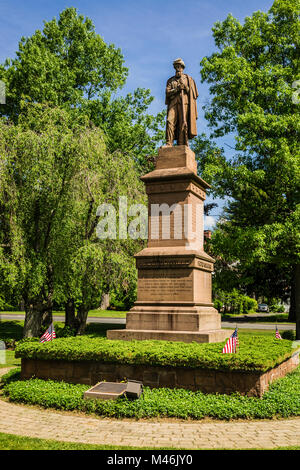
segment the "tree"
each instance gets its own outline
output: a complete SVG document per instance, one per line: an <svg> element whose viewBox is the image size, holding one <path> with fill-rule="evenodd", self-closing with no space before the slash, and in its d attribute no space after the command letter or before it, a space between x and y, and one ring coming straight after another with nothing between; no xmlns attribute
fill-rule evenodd
<svg viewBox="0 0 300 470"><path fill-rule="evenodd" d="M1 178L0 199L1 203L0 224L1 231L0 272L1 289L17 289L25 304L25 317L24 336L39 336L44 316L51 313L53 301L62 297L61 291L75 298L79 312L78 330L83 331L89 308L99 302L106 282L104 260L104 245L94 236L97 220L96 210L99 204L106 201L111 194L115 200L118 194L124 194L130 184L130 200L141 200L144 196L135 166L122 155L111 155L107 153L102 132L84 121L75 121L67 111L35 104L26 109L16 125L0 120ZM112 244L110 255L121 252ZM70 290L63 291L67 284Z"/></svg>
<svg viewBox="0 0 300 470"><path fill-rule="evenodd" d="M43 31L38 30L29 38L22 37L19 46L15 59L6 61L2 68L2 80L7 83L6 107L2 111L11 118L17 119L21 111L22 101L27 100L40 103L46 103L70 109L80 107L85 101L96 97L108 91L115 91L125 83L128 71L124 64L124 59L120 50L113 45L107 45L95 31L94 25L90 19L77 14L76 8L67 8L60 15L58 20L54 19L44 23Z"/></svg>
<svg viewBox="0 0 300 470"><path fill-rule="evenodd" d="M84 111L89 117L95 125L103 129L107 138L107 145L110 152L121 151L136 162L140 172L144 173L153 169L153 158L157 153L157 147L164 138L164 131L166 111L163 111L154 116L148 114L147 110L154 98L149 90L138 88L133 93L129 93L124 97L119 97L112 99L110 94L106 94L105 98L92 100L86 102Z"/></svg>
<svg viewBox="0 0 300 470"><path fill-rule="evenodd" d="M216 195L229 198L221 229L223 246L231 247L234 257L246 263L272 263L295 274L296 292L300 292L300 271L299 230L300 224L299 181L299 104L293 99L295 91L292 84L300 77L299 42L300 22L299 20L299 0L276 0L268 13L256 12L242 24L230 14L225 21L214 24L213 33L218 51L200 61L202 80L210 83L212 98L205 108L205 115L212 130L212 137L220 137L232 133L236 134L236 156L226 161L223 150L210 145L208 155L204 157L201 165L213 186ZM209 144L200 138L195 143L195 149L200 155ZM297 338L300 338L300 302L296 300Z"/></svg>
<svg viewBox="0 0 300 470"><path fill-rule="evenodd" d="M124 298L128 297L133 303L136 289L137 274L133 255L143 247L144 240L119 237L119 197L126 198L128 209L134 204L144 204L146 196L134 162L118 151L113 154L106 152L97 156L97 160L92 164L91 159L87 160L88 167L76 180L73 190L73 205L64 215L64 233L60 240L56 240L58 257L57 262L57 281L53 299L60 305L65 305L66 317L66 325L75 330L77 334L82 334L85 328L89 310L98 308L104 293L122 292ZM97 231L98 225L102 219L98 211L101 204L112 209L115 217L112 221L112 230L107 238L99 238Z"/></svg>
<svg viewBox="0 0 300 470"><path fill-rule="evenodd" d="M146 112L153 99L149 90L138 89L124 97L114 97L115 93L125 84L128 73L121 50L112 44L107 45L96 31L92 20L78 14L76 8L66 8L58 17L44 23L43 31L38 30L29 38L21 38L15 59L7 59L0 69L0 80L5 81L7 90L6 106L0 106L0 113L17 122L22 109L22 102L46 103L50 106L61 107L74 114L84 114L98 127L104 131L106 138L106 144L110 152L118 150L136 159L141 166L141 170L147 169L150 163L146 157L156 151L157 144L163 137L162 126L165 113L159 113L155 118Z"/></svg>
<svg viewBox="0 0 300 470"><path fill-rule="evenodd" d="M88 310L98 305L99 297L111 287L121 290L129 300L134 296L136 277L133 255L139 242L131 241L126 244L119 241L99 242L95 235L97 205L110 197L115 205L119 194L129 196L129 201L143 200L144 190L138 180L138 173L150 169L154 163L150 158L162 136L161 126L164 118L164 112L155 117L146 113L153 98L148 90L138 89L124 97L113 96L124 85L128 73L121 50L112 45L107 45L97 33L91 20L77 14L76 8L66 8L58 18L45 23L42 31L37 30L32 37L22 38L15 58L0 65L0 79L5 82L7 91L7 104L0 107L0 113L4 118L1 124L3 130L2 141L4 152L1 156L5 183L1 189L0 208L0 275L6 295L25 299L26 313L25 336L37 335L43 321L50 322L53 301L66 304L67 324L74 326L77 331L83 332ZM27 220L22 220L20 208L23 204ZM16 153L15 145L21 145ZM30 193L30 181L34 189ZM33 161L28 157L31 150Z"/></svg>

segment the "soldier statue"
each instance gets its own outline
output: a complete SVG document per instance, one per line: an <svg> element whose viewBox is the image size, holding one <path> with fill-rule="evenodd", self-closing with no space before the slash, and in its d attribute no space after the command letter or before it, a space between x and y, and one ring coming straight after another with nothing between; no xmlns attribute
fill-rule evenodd
<svg viewBox="0 0 300 470"><path fill-rule="evenodd" d="M176 72L174 76L168 79L166 87L167 122L166 125L166 146L173 146L174 140L176 140L178 145L189 145L187 140L191 139L197 135L196 121L198 117L197 110L197 105L196 101L198 96L198 91L195 81L188 75L183 73L185 66L184 61L180 58L174 61L173 65Z"/></svg>

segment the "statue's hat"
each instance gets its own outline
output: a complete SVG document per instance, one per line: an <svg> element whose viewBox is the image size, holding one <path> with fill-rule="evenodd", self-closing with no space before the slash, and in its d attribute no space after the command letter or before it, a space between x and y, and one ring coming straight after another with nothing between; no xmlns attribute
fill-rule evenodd
<svg viewBox="0 0 300 470"><path fill-rule="evenodd" d="M180 64L183 68L185 68L185 64L183 60L181 58L177 58L179 59L174 60L173 64L174 68L176 64Z"/></svg>

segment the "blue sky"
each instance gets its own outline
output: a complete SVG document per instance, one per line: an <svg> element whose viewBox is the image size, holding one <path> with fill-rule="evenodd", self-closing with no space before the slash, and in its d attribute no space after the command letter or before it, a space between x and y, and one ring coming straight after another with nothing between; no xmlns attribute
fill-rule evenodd
<svg viewBox="0 0 300 470"><path fill-rule="evenodd" d="M273 5L273 0L249 0L245 2L238 0L184 0L100 0L70 1L58 0L47 1L43 0L14 1L0 0L0 63L8 57L14 57L21 36L31 36L36 29L42 29L44 20L49 21L67 7L76 7L79 13L91 18L95 25L96 32L100 34L107 43L113 43L122 50L126 65L129 69L129 77L122 93L132 92L137 87L149 88L155 98L149 111L154 114L164 108L164 93L166 80L173 74L172 62L175 58L182 57L186 65L186 72L194 78L199 89L198 108L198 132L207 131L202 106L209 97L208 87L200 81L200 62L203 57L212 53L215 49L211 29L215 21L223 21L230 12L241 21L247 16L258 10L267 11ZM232 145L232 137L227 137L221 142L229 156L230 149L225 144Z"/></svg>

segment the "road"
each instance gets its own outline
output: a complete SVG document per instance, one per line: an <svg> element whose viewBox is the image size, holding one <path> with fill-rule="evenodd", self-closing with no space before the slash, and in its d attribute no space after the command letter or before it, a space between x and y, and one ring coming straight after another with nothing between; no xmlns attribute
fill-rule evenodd
<svg viewBox="0 0 300 470"><path fill-rule="evenodd" d="M237 324L239 329L270 330L276 329L274 323L242 322L238 321L238 324L233 319L232 321L222 321L221 325L223 329L224 328L234 328ZM124 325L126 324L126 318L106 317L88 317L87 323L117 324ZM24 320L24 314L0 314L0 320ZM280 331L291 330L295 330L296 328L295 324L282 323L278 322L278 328ZM54 321L64 321L65 317L56 315L53 317Z"/></svg>

